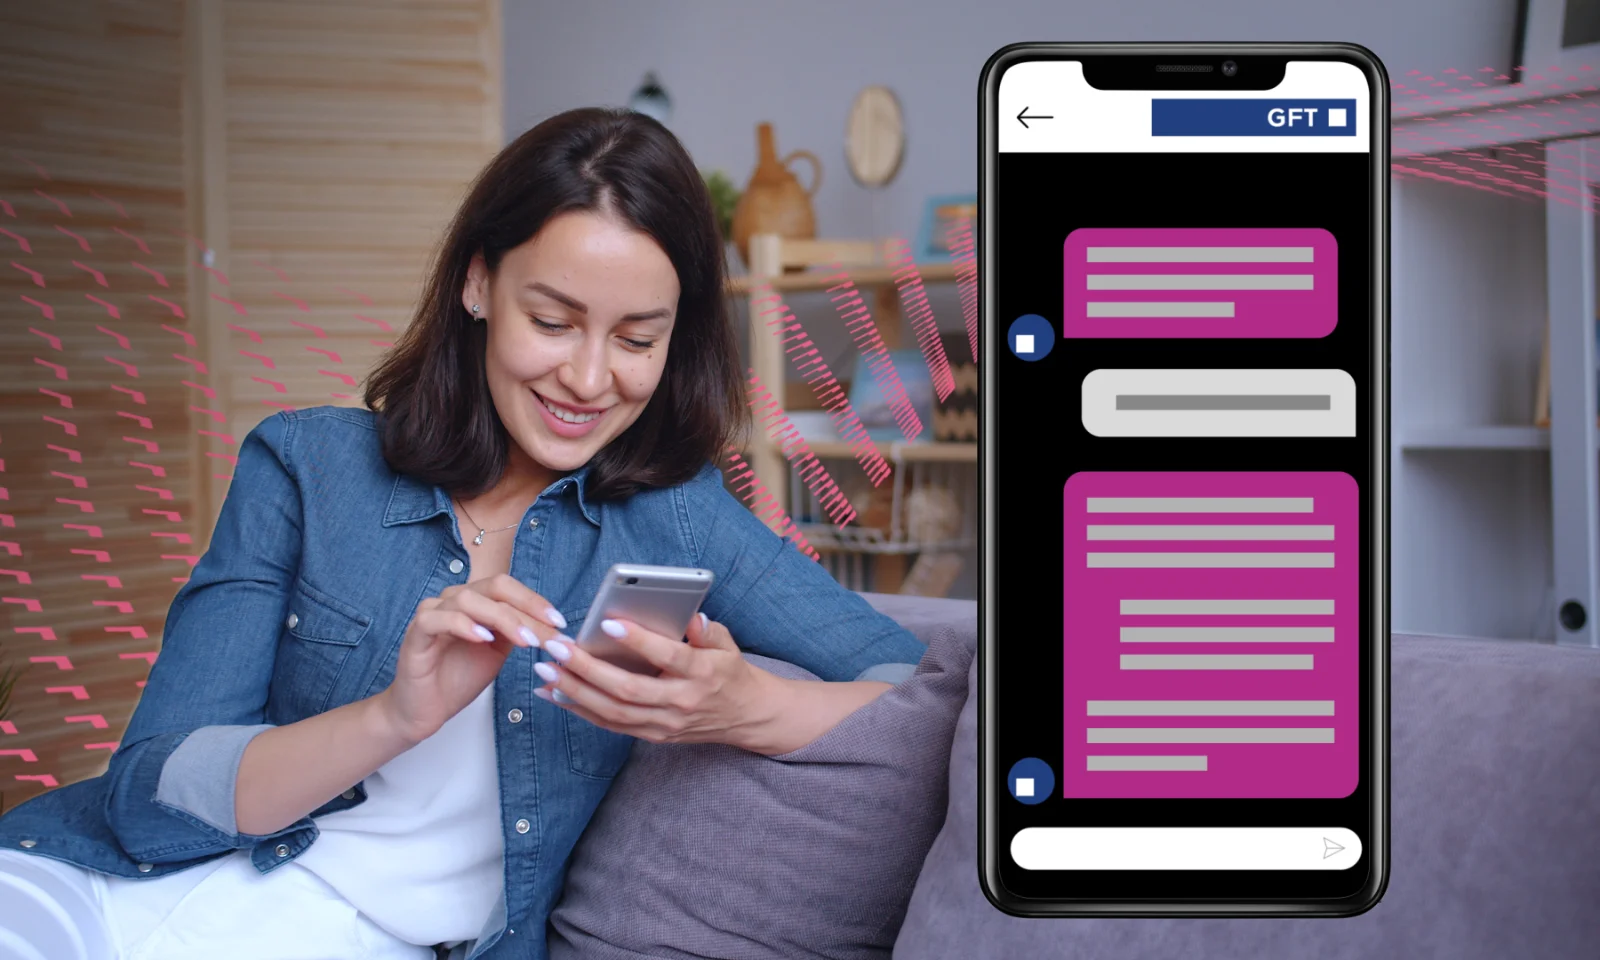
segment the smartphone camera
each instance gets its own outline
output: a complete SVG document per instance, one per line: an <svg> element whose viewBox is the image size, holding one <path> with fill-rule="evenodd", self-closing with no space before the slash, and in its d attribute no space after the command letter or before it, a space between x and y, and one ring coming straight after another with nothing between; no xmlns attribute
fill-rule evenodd
<svg viewBox="0 0 1600 960"><path fill-rule="evenodd" d="M638 583L638 577L628 577L624 582L629 585L633 585Z"/></svg>
<svg viewBox="0 0 1600 960"><path fill-rule="evenodd" d="M1221 71L1224 76L1228 77L1232 77L1236 75L1238 71L1238 67L1235 61L1224 61L1221 65Z"/></svg>

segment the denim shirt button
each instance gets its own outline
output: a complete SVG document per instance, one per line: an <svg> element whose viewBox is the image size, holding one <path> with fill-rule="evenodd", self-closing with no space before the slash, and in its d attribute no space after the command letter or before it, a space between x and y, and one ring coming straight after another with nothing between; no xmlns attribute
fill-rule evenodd
<svg viewBox="0 0 1600 960"><path fill-rule="evenodd" d="M540 523L539 519L530 519L529 524L529 529L537 529Z"/></svg>
<svg viewBox="0 0 1600 960"><path fill-rule="evenodd" d="M20 841L20 846L24 848L32 848L37 845L37 841L33 839L25 839Z"/></svg>
<svg viewBox="0 0 1600 960"><path fill-rule="evenodd" d="M286 619L286 624L289 629L293 629L299 624L299 619L297 615L291 612Z"/></svg>
<svg viewBox="0 0 1600 960"><path fill-rule="evenodd" d="M287 857L289 853L289 848L284 844L278 844L274 851L277 857L282 858Z"/></svg>
<svg viewBox="0 0 1600 960"><path fill-rule="evenodd" d="M452 559L448 565L449 571L453 574L458 574L463 570L464 566L463 562L459 559Z"/></svg>
<svg viewBox="0 0 1600 960"><path fill-rule="evenodd" d="M151 864L147 863L141 863L137 865L137 870L142 873L149 873L153 868Z"/></svg>
<svg viewBox="0 0 1600 960"><path fill-rule="evenodd" d="M514 826L516 831L520 834L526 834L529 830L531 825L528 819L518 819Z"/></svg>
<svg viewBox="0 0 1600 960"><path fill-rule="evenodd" d="M508 721L514 724L522 721L524 714L520 709L514 708L508 712Z"/></svg>

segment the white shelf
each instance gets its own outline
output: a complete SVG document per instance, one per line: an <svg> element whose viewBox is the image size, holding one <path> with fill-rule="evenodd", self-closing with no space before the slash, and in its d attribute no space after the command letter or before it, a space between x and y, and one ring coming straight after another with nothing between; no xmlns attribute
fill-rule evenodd
<svg viewBox="0 0 1600 960"><path fill-rule="evenodd" d="M1550 450L1550 428L1531 426L1448 426L1444 427L1410 428L1400 432L1402 450L1409 451L1446 450Z"/></svg>
<svg viewBox="0 0 1600 960"><path fill-rule="evenodd" d="M1391 154L1398 159L1509 145L1580 137L1600 132L1600 91L1595 90L1596 77L1592 73L1569 79L1563 77L1546 82L1475 88L1425 101L1400 89L1391 94Z"/></svg>
<svg viewBox="0 0 1600 960"><path fill-rule="evenodd" d="M1401 448L1406 451L1451 450L1548 450L1550 446L1550 432L1547 427L1509 426L1463 426L1415 427L1401 431Z"/></svg>

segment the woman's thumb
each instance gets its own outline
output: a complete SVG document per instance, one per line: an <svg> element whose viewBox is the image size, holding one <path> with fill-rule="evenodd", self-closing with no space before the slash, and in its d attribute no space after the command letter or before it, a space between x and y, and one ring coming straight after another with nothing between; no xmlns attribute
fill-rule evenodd
<svg viewBox="0 0 1600 960"><path fill-rule="evenodd" d="M686 635L691 645L697 647L729 650L737 652L738 648L728 631L720 624L712 622L704 612L700 612L692 619Z"/></svg>

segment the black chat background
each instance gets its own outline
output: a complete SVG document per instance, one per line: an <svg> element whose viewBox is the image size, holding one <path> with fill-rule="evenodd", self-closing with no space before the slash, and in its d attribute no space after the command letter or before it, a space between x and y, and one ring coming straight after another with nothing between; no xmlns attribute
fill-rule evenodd
<svg viewBox="0 0 1600 960"><path fill-rule="evenodd" d="M988 276L995 304L990 340L994 382L987 428L993 432L992 545L994 722L990 733L996 789L991 848L1003 888L1018 898L1114 900L1249 900L1342 898L1355 895L1366 881L1371 846L1369 786L1376 770L1370 719L1372 593L1369 533L1373 523L1372 376L1371 157L1364 153L1186 154L1006 154L992 155L994 256ZM1063 751L1062 506L1064 482L1077 471L1203 471L1346 471L1358 481L1361 534L1360 779L1355 793L1343 799L1064 799L1060 788ZM1333 233L1338 250L1338 326L1319 339L1062 339L1063 249L1067 234L1080 227L1321 227ZM1338 368L1356 380L1358 438L1096 438L1083 429L1080 417L1081 380L1097 368ZM1026 826L1345 826L1362 838L1363 858L1351 870L1256 872L1027 871L1016 866L1009 854L1010 837ZM1049 318L1058 335L1052 352L1040 361L1021 361L1007 347L1010 322L1030 312ZM1057 773L1050 799L1030 806L1011 798L1005 779L1014 762L1039 757Z"/></svg>

